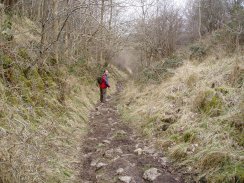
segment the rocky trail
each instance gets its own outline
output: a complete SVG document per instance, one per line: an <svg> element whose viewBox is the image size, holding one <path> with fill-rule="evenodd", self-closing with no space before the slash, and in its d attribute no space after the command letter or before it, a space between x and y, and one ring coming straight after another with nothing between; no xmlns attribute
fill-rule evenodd
<svg viewBox="0 0 244 183"><path fill-rule="evenodd" d="M157 183L180 183L184 181L182 174L175 172L168 162L167 158L164 157L162 152L157 151L150 143L137 134L125 123L121 119L117 109L116 102L121 86L118 86L118 92L110 98L108 102L104 104L99 104L94 111L91 112L90 117L90 130L84 140L81 153L80 182L85 183L146 183L150 182Z"/></svg>

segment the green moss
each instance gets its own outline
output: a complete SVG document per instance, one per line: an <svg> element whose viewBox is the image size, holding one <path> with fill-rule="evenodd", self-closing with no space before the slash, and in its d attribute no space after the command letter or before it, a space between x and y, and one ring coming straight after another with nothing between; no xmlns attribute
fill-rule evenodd
<svg viewBox="0 0 244 183"><path fill-rule="evenodd" d="M169 137L169 138L174 141L177 142L178 142L180 138L179 134L174 134Z"/></svg>
<svg viewBox="0 0 244 183"><path fill-rule="evenodd" d="M44 110L41 108L35 108L35 112L38 116L42 116L45 115L45 110Z"/></svg>
<svg viewBox="0 0 244 183"><path fill-rule="evenodd" d="M4 69L6 69L10 67L11 67L11 66L13 63L13 59L9 56L5 54L1 54L0 57L1 64L2 64Z"/></svg>
<svg viewBox="0 0 244 183"><path fill-rule="evenodd" d="M168 68L173 69L175 69L183 65L183 61L182 58L175 56L173 56L165 60L162 66L163 68L167 68L168 70Z"/></svg>
<svg viewBox="0 0 244 183"><path fill-rule="evenodd" d="M20 48L18 52L18 55L25 60L30 60L30 58L29 54L28 54L26 49L24 48Z"/></svg>
<svg viewBox="0 0 244 183"><path fill-rule="evenodd" d="M195 133L193 132L187 131L189 132L185 132L183 135L183 141L186 142L193 142L195 138Z"/></svg>
<svg viewBox="0 0 244 183"><path fill-rule="evenodd" d="M221 93L225 95L226 95L230 92L229 91L227 88L223 87L219 87L215 88L216 91Z"/></svg>
<svg viewBox="0 0 244 183"><path fill-rule="evenodd" d="M238 145L244 147L244 133L243 132L239 133L238 132L233 134L233 138L237 143Z"/></svg>
<svg viewBox="0 0 244 183"><path fill-rule="evenodd" d="M216 112L221 111L222 107L222 102L221 98L216 95L214 96L213 96L211 100L207 103L206 104L203 108L204 112L208 113L211 112L212 109L217 109L218 111Z"/></svg>
<svg viewBox="0 0 244 183"><path fill-rule="evenodd" d="M201 95L197 105L200 112L206 114L213 116L219 116L223 110L223 103L222 98L213 91L209 90L210 91L206 91L200 94Z"/></svg>
<svg viewBox="0 0 244 183"><path fill-rule="evenodd" d="M204 59L207 54L207 48L203 45L199 44L195 44L191 46L190 49L191 52L190 59L196 59L200 61Z"/></svg>
<svg viewBox="0 0 244 183"><path fill-rule="evenodd" d="M39 69L35 68L31 70L30 75L31 83L32 83L31 85L33 89L42 90L46 89L45 88L45 85L40 75L39 74L38 70Z"/></svg>
<svg viewBox="0 0 244 183"><path fill-rule="evenodd" d="M66 177L71 177L71 173L67 170L64 170L63 173Z"/></svg>
<svg viewBox="0 0 244 183"><path fill-rule="evenodd" d="M12 27L11 17L9 16L8 15L5 21L4 19L4 22L2 26L3 31L4 30L7 29L11 29Z"/></svg>
<svg viewBox="0 0 244 183"><path fill-rule="evenodd" d="M11 104L18 104L19 102L16 94L14 93L12 93L14 92L9 89L6 89L5 94L5 95L7 98L7 102Z"/></svg>
<svg viewBox="0 0 244 183"><path fill-rule="evenodd" d="M31 87L31 80L29 80L25 77L22 75L20 75L19 78L19 82L21 83L22 87Z"/></svg>
<svg viewBox="0 0 244 183"><path fill-rule="evenodd" d="M14 37L12 31L11 32L12 26L11 16L7 16L7 17L4 21L3 25L2 26L1 34L2 34L4 39L8 41L14 40L13 39Z"/></svg>
<svg viewBox="0 0 244 183"><path fill-rule="evenodd" d="M6 115L5 111L1 109L0 110L0 119L5 117Z"/></svg>
<svg viewBox="0 0 244 183"><path fill-rule="evenodd" d="M21 97L23 101L23 102L27 103L31 103L32 102L31 97L31 92L30 88L24 87L23 87L21 91Z"/></svg>

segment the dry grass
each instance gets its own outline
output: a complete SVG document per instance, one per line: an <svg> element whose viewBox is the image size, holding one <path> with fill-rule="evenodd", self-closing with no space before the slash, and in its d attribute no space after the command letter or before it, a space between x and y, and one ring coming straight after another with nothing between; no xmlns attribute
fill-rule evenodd
<svg viewBox="0 0 244 183"><path fill-rule="evenodd" d="M1 163L0 174L0 180L7 183L22 182L75 182L79 171L78 167L79 159L80 145L82 145L82 137L86 132L89 112L94 106L98 100L99 95L99 91L95 84L83 85L78 78L70 76L67 81L69 89L69 94L66 98L65 106L62 106L57 99L54 89L50 89L49 96L42 91L28 91L33 95L43 97L42 101L44 105L34 105L24 102L20 95L11 96L11 100L6 94L7 88L6 89L0 81L0 86L2 94L0 100L1 119L0 128L0 134L1 138L0 143L0 159ZM112 78L112 89L110 92L115 92L115 82Z"/></svg>
<svg viewBox="0 0 244 183"><path fill-rule="evenodd" d="M79 151L79 145L81 142L81 137L84 133L86 129L86 123L89 110L93 106L97 99L96 93L94 90L90 91L88 87L86 87L81 85L77 87L75 93L72 85L72 95L67 100L67 106L65 107L61 106L57 100L51 96L44 96L47 104L42 107L26 106L23 102L18 100L19 96L16 96L15 100L18 101L19 105L10 103L7 98L1 98L1 106L3 106L4 116L1 120L1 131L5 131L5 133L1 135L0 145L1 149L0 155L1 163L0 175L3 182L74 182L77 171L75 165L79 159L78 155ZM90 98L87 97L89 93Z"/></svg>
<svg viewBox="0 0 244 183"><path fill-rule="evenodd" d="M244 97L243 82L243 55L235 57L226 57L218 58L210 56L200 63L193 63L186 60L184 65L176 70L174 76L158 85L137 86L134 82L129 83L127 88L121 97L123 103L120 107L124 117L133 123L143 133L150 137L156 138L158 147L167 151L169 156L182 165L186 165L195 169L200 173L199 178L204 175L211 182L216 182L220 180L223 182L233 182L233 177L240 182L244 180L243 154L244 150L243 143L243 101ZM169 126L166 130L162 128L166 121L171 121ZM211 169L211 174L207 171Z"/></svg>

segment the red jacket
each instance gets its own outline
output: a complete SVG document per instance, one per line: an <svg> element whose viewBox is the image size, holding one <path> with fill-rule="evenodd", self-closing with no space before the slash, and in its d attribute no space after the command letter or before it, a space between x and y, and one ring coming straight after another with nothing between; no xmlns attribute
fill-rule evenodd
<svg viewBox="0 0 244 183"><path fill-rule="evenodd" d="M102 89L107 89L105 88L110 87L108 80L108 78L106 74L103 74L102 79L102 83L100 85L101 90Z"/></svg>

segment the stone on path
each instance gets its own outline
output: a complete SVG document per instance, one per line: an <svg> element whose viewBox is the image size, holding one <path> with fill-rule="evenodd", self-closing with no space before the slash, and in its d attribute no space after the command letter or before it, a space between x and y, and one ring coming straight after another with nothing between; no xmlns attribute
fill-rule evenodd
<svg viewBox="0 0 244 183"><path fill-rule="evenodd" d="M116 152L120 154L123 154L123 152L121 148L118 148L113 151Z"/></svg>
<svg viewBox="0 0 244 183"><path fill-rule="evenodd" d="M108 140L103 140L103 143L108 144L112 143Z"/></svg>
<svg viewBox="0 0 244 183"><path fill-rule="evenodd" d="M167 165L169 161L170 160L166 157L162 157L161 159L160 157L160 161L163 166L167 166Z"/></svg>
<svg viewBox="0 0 244 183"><path fill-rule="evenodd" d="M112 122L113 120L113 118L111 117L107 119L109 120L107 121Z"/></svg>
<svg viewBox="0 0 244 183"><path fill-rule="evenodd" d="M93 167L96 166L99 161L99 159L95 159L97 160L92 160L91 164L89 165Z"/></svg>
<svg viewBox="0 0 244 183"><path fill-rule="evenodd" d="M157 177L161 175L161 173L159 173L157 168L151 168L149 169L144 172L143 177L144 179L149 181L153 181L157 179Z"/></svg>
<svg viewBox="0 0 244 183"><path fill-rule="evenodd" d="M125 171L124 170L123 168L119 168L116 172L119 176L121 174Z"/></svg>
<svg viewBox="0 0 244 183"><path fill-rule="evenodd" d="M141 148L139 148L134 151L134 152L138 154L139 155L141 155L143 151Z"/></svg>
<svg viewBox="0 0 244 183"><path fill-rule="evenodd" d="M104 153L104 155L107 159L108 158L113 158L113 156L114 150L112 149L108 150Z"/></svg>
<svg viewBox="0 0 244 183"><path fill-rule="evenodd" d="M132 179L130 176L122 176L118 178L120 179L119 180L124 183L130 183Z"/></svg>
<svg viewBox="0 0 244 183"><path fill-rule="evenodd" d="M100 164L99 162L96 166L97 170L102 168L103 167L107 166L107 164L101 162Z"/></svg>

